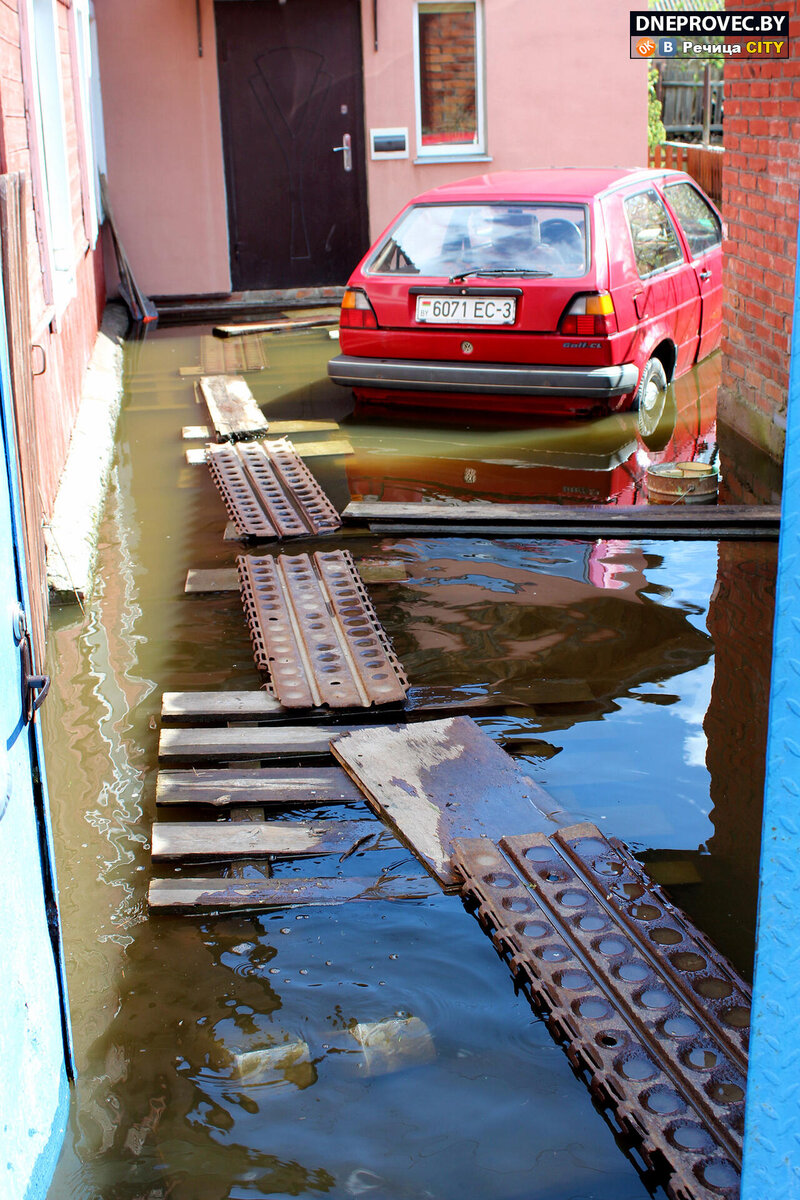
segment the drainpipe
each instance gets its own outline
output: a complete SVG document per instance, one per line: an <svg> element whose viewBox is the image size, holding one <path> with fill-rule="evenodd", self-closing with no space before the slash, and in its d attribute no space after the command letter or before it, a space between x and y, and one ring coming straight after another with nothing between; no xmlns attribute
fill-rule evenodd
<svg viewBox="0 0 800 1200"><path fill-rule="evenodd" d="M743 1173L740 1200L800 1197L800 1105L797 1098L800 1047L800 783L800 569L800 276L796 267L784 471L773 650L753 1000L745 1125Z"/></svg>

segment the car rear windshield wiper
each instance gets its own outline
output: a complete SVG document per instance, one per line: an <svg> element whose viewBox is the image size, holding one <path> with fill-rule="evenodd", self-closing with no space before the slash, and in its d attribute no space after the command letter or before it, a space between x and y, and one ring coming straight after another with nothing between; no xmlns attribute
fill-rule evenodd
<svg viewBox="0 0 800 1200"><path fill-rule="evenodd" d="M520 268L479 269L475 268L450 276L449 280L450 284L462 281L471 276L484 278L501 277L552 277L553 271L518 267Z"/></svg>

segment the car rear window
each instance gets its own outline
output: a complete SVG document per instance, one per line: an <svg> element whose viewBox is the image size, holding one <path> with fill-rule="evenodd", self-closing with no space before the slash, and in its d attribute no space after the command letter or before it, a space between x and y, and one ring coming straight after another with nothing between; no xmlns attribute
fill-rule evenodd
<svg viewBox="0 0 800 1200"><path fill-rule="evenodd" d="M422 205L408 209L366 266L369 273L434 277L510 275L515 274L561 278L579 277L587 272L587 213L583 205L495 204Z"/></svg>

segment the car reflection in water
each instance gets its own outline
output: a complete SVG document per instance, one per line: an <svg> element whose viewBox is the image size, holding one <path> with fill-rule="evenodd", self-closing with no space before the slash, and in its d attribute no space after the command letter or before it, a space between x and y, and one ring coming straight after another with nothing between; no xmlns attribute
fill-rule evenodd
<svg viewBox="0 0 800 1200"><path fill-rule="evenodd" d="M547 712L537 707L537 729L555 729L602 717L634 688L678 676L705 663L713 652L709 637L686 619L686 613L661 600L651 578L659 557L639 542L622 538L590 539L447 537L412 535L395 545L405 558L410 582L389 622L403 644L395 646L409 674L446 693L456 682L464 693L493 696L499 704L524 705L525 692L535 681L584 681L589 691L583 702ZM435 427L420 420L415 427L398 425L396 408L381 425L369 407L370 426L360 426L358 409L348 433L355 449L346 466L351 497L387 501L484 501L570 505L645 504L643 481L647 466L664 460L716 461L715 412L720 356L716 354L683 377L664 394L663 418L645 437L639 429L636 413L616 414L597 421L531 425L442 430L438 412Z"/></svg>
<svg viewBox="0 0 800 1200"><path fill-rule="evenodd" d="M656 409L647 415L628 412L588 421L526 421L524 428L509 422L480 425L472 415L453 414L451 430L441 424L446 417L441 410L432 415L421 410L412 422L400 423L397 409L356 408L348 432L355 452L347 461L347 476L351 498L400 502L431 500L469 500L524 503L593 504L636 504L645 502L644 476L648 466L664 461L695 461L716 464L716 395L720 376L721 354L713 354L662 392ZM370 421L360 435L358 421Z"/></svg>

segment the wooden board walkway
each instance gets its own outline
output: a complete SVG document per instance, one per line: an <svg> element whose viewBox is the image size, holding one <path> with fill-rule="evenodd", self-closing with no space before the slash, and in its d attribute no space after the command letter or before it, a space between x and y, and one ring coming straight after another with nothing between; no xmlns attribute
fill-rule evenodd
<svg viewBox="0 0 800 1200"><path fill-rule="evenodd" d="M349 727L332 725L297 726L208 728L163 728L159 740L159 758L161 762L184 766L190 764L207 765L220 762L300 760L330 757L330 739Z"/></svg>
<svg viewBox="0 0 800 1200"><path fill-rule="evenodd" d="M194 569L190 568L187 572L184 588L185 594L215 594L227 592L239 591L239 576L236 568ZM360 577L365 583L394 583L405 582L409 579L406 565L400 560L355 559L355 563Z"/></svg>
<svg viewBox="0 0 800 1200"><path fill-rule="evenodd" d="M223 343L217 339L204 336L201 340L201 364L195 367L180 367L179 374L184 377L201 376L210 377L220 375L235 376L245 373L264 371L268 365L262 341L237 337Z"/></svg>
<svg viewBox="0 0 800 1200"><path fill-rule="evenodd" d="M339 422L323 420L299 420L271 420L266 422L269 434L274 437L293 436L305 436L312 433L329 432L340 432ZM182 439L187 440L200 440L206 442L211 438L211 430L205 424L195 426L183 426L182 431Z"/></svg>
<svg viewBox="0 0 800 1200"><path fill-rule="evenodd" d="M326 441L304 442L297 443L295 447L297 454L303 459L322 457L333 457L346 456L353 453L353 447L347 439L331 439ZM209 459L205 446L201 448L188 448L185 453L186 465L195 466L205 465ZM268 434L266 429L264 435Z"/></svg>
<svg viewBox="0 0 800 1200"><path fill-rule="evenodd" d="M286 318L254 323L219 325L214 327L213 332L215 336L221 338L242 337L255 334L281 332L288 332L295 330L328 327L338 324L339 314L338 310L334 313L327 313L315 318Z"/></svg>
<svg viewBox="0 0 800 1200"><path fill-rule="evenodd" d="M405 717L467 714L471 712L523 707L528 708L581 704L595 699L591 690L582 680L545 680L518 687L510 694L486 692L469 695L459 689L409 688L402 710L386 711L386 721L393 722ZM240 722L283 722L320 721L329 718L329 714L319 709L298 710L285 708L273 695L263 689L240 692L198 692L162 693L161 719L163 724L222 724ZM361 715L354 709L353 717Z"/></svg>
<svg viewBox="0 0 800 1200"><path fill-rule="evenodd" d="M325 906L345 903L417 900L428 898L439 889L425 876L384 876L375 879L360 877L351 878L329 877L302 879L292 876L266 880L234 880L187 877L181 878L153 879L149 885L148 900L150 908L156 910L207 912L232 911L262 911L277 908L304 906Z"/></svg>
<svg viewBox="0 0 800 1200"><path fill-rule="evenodd" d="M231 806L257 805L273 809L358 803L363 801L363 795L340 767L324 767L296 769L273 767L265 768L161 770L157 776L156 803L160 805L199 805L225 809Z"/></svg>
<svg viewBox="0 0 800 1200"><path fill-rule="evenodd" d="M342 514L344 519L367 523L373 531L393 534L436 533L443 536L523 536L592 538L610 536L676 539L777 539L780 525L780 508L772 506L684 505L553 506L518 504L464 503L444 504L431 502L405 503L350 501Z"/></svg>
<svg viewBox="0 0 800 1200"><path fill-rule="evenodd" d="M340 527L342 520L288 438L251 444L207 446L207 460L211 474L239 537L243 539L284 539L331 533Z"/></svg>
<svg viewBox="0 0 800 1200"><path fill-rule="evenodd" d="M363 846L376 840L381 831L374 821L345 820L341 821L259 821L156 822L152 825L152 860L202 860L266 857L277 859L332 854L346 855L357 846Z"/></svg>
<svg viewBox="0 0 800 1200"><path fill-rule="evenodd" d="M491 836L535 830L554 831L562 815L553 800L485 733L468 717L461 716L439 721L348 732L333 736L330 746L335 757L364 794L371 807L415 855L445 890L457 890L461 879L451 863L454 840L466 837Z"/></svg>
<svg viewBox="0 0 800 1200"><path fill-rule="evenodd" d="M202 376L199 381L200 392L206 404L218 441L236 441L257 439L267 435L268 424L256 402L246 381L239 375Z"/></svg>

